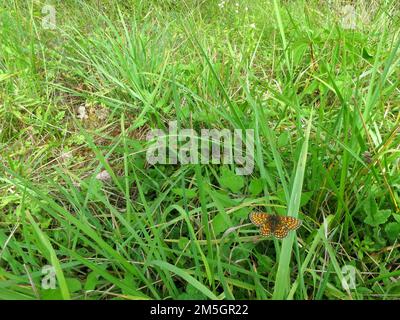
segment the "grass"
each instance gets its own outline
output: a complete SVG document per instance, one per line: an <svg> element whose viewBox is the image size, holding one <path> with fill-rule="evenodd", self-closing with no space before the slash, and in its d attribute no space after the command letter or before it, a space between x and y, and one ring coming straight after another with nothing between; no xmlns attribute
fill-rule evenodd
<svg viewBox="0 0 400 320"><path fill-rule="evenodd" d="M53 2L56 10L56 29L43 28L45 1L4 0L0 9L0 299L399 299L400 174L400 85L400 8L396 0L354 2L357 17L355 30L342 27L340 13L346 1L225 1L75 1ZM231 165L150 165L146 162L147 134L152 127L167 130L169 121L177 121L178 128L254 129L255 135L255 165L252 175L236 176ZM282 241L260 237L257 228L251 225L247 215L254 210L302 218L302 227ZM42 270L47 265L54 267L57 287L46 290ZM349 266L356 271L355 288L343 287Z"/></svg>

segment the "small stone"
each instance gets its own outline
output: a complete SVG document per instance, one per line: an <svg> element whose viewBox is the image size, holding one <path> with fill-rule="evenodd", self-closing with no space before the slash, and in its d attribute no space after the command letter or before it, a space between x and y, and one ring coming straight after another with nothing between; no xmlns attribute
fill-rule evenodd
<svg viewBox="0 0 400 320"><path fill-rule="evenodd" d="M101 171L98 175L97 173L96 179L102 181L107 181L111 180L111 177L109 173L105 170Z"/></svg>

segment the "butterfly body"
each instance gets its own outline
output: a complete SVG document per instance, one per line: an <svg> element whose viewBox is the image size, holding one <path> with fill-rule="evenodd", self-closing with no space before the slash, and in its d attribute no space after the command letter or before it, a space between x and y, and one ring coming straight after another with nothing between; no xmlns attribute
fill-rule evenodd
<svg viewBox="0 0 400 320"><path fill-rule="evenodd" d="M274 214L263 213L258 212L254 212L250 214L250 219L253 224L260 227L260 233L265 236L273 236L279 239L285 238L290 230L295 230L299 228L301 224L301 220L293 217L285 216L281 216Z"/></svg>
<svg viewBox="0 0 400 320"><path fill-rule="evenodd" d="M272 214L267 216L268 223L269 223L271 227L271 231L274 232L279 225L280 221L279 216Z"/></svg>

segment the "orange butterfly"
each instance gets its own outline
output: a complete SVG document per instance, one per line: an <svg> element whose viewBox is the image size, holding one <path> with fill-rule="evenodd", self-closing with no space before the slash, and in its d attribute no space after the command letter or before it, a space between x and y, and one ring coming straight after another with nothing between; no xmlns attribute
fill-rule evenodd
<svg viewBox="0 0 400 320"><path fill-rule="evenodd" d="M260 233L265 236L270 236L272 235L279 239L285 238L290 230L294 230L298 229L301 225L302 221L296 218L288 216L280 216L275 214L271 214L259 212L252 212L249 217L252 223L260 228Z"/></svg>

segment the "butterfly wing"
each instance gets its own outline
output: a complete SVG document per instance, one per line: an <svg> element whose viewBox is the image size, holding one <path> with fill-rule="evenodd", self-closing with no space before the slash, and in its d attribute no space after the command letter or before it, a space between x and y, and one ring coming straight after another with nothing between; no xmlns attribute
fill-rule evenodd
<svg viewBox="0 0 400 320"><path fill-rule="evenodd" d="M281 239L285 238L288 234L289 230L286 226L282 221L279 221L279 222L275 227L273 234L276 238Z"/></svg>
<svg viewBox="0 0 400 320"><path fill-rule="evenodd" d="M299 228L301 226L302 222L302 221L296 218L289 216L282 216L280 219L283 224L285 225L288 230L295 230Z"/></svg>
<svg viewBox="0 0 400 320"><path fill-rule="evenodd" d="M257 212L253 212L248 216L253 224L260 227L260 231L261 235L265 236L269 236L274 235L276 238L281 239L285 238L290 230L294 230L298 229L301 225L302 221L296 218L287 216L279 216L279 218L271 219L275 217L267 213Z"/></svg>
<svg viewBox="0 0 400 320"><path fill-rule="evenodd" d="M266 236L267 236L267 237L272 235L273 234L270 224L266 223L261 226L260 231L261 235Z"/></svg>
<svg viewBox="0 0 400 320"><path fill-rule="evenodd" d="M251 213L250 213L249 217L252 223L257 226L261 226L265 225L268 219L268 215L267 213L257 212L253 212Z"/></svg>

